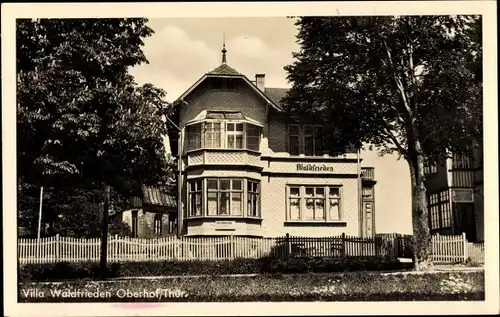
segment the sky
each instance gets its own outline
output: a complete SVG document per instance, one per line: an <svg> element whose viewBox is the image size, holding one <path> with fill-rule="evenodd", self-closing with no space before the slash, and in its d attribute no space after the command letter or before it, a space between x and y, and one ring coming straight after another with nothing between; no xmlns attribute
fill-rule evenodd
<svg viewBox="0 0 500 317"><path fill-rule="evenodd" d="M221 51L224 36L227 52L227 63L232 67L253 81L255 74L262 73L266 75L265 82L266 87L290 87L284 67L293 62L292 52L300 50L296 40L297 29L293 20L285 17L263 18L176 18L150 19L148 25L156 32L150 37L145 39L143 50L149 63L134 67L131 72L138 84L151 83L167 92L167 101L174 101L207 72L219 66L221 62ZM362 151L363 166L375 168L375 177L377 181L375 192L376 231L382 233L411 233L411 202L409 169L405 160L398 160L397 154L380 157L374 151Z"/></svg>

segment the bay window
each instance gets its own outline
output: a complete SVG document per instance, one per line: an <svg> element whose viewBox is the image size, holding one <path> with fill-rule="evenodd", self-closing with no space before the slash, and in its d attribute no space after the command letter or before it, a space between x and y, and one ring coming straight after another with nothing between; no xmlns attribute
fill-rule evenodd
<svg viewBox="0 0 500 317"><path fill-rule="evenodd" d="M206 121L186 126L186 137L189 151L201 149L246 149L256 151L260 149L261 132L262 128L260 126L246 122L222 120L216 121Z"/></svg>
<svg viewBox="0 0 500 317"><path fill-rule="evenodd" d="M189 217L200 217L204 216L213 217L221 216L242 217L246 216L251 217L260 217L260 182L243 178L207 178L203 179L190 180L188 183L189 196L188 213ZM247 201L246 209L244 202Z"/></svg>
<svg viewBox="0 0 500 317"><path fill-rule="evenodd" d="M341 213L340 204L341 200L339 187L331 186L290 186L288 189L288 204L287 208L288 212L287 217L288 221L303 221L328 222L341 221Z"/></svg>

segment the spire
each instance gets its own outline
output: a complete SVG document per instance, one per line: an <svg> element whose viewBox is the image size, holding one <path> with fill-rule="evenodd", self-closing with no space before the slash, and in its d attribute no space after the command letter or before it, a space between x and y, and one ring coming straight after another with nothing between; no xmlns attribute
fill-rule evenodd
<svg viewBox="0 0 500 317"><path fill-rule="evenodd" d="M225 47L225 32L223 32L223 47L221 51L222 53L222 64L226 64L227 63L226 58L226 53L227 51Z"/></svg>

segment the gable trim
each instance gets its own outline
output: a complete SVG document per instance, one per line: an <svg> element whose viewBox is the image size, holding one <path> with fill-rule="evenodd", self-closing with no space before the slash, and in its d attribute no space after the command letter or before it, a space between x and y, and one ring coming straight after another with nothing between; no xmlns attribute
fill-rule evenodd
<svg viewBox="0 0 500 317"><path fill-rule="evenodd" d="M283 109L273 101L263 92L257 87L244 75L216 75L206 74L203 76L197 81L185 92L177 99L183 100L188 95L196 88L206 79L210 77L221 78L225 78L223 77L230 78L241 78L262 98L267 101L267 103L274 107L277 111L282 111Z"/></svg>

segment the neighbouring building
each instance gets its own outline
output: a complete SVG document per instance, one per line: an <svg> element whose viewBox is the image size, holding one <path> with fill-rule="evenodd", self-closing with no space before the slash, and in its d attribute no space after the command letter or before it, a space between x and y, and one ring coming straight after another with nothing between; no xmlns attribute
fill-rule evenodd
<svg viewBox="0 0 500 317"><path fill-rule="evenodd" d="M483 169L483 152L482 145L464 153L449 153L448 158L441 164L431 161L427 161L424 168L426 176L426 185L428 198L429 226L432 234L455 235L465 233L468 240L472 242L484 242Z"/></svg>
<svg viewBox="0 0 500 317"><path fill-rule="evenodd" d="M122 212L121 220L129 226L132 237L148 237L172 235L176 234L177 226L177 205L176 198L171 195L163 188L143 187L142 197L138 197L133 200L132 208Z"/></svg>
<svg viewBox="0 0 500 317"><path fill-rule="evenodd" d="M137 208L124 214L124 219L134 228L141 228L133 234L137 236L166 235L172 232L170 224L176 226L179 235L194 236L214 236L229 235L271 237L282 236L286 234L301 236L330 236L343 234L358 236L371 236L375 234L375 191L374 168L361 166L362 160L356 150L341 156L333 157L325 154L321 137L321 126L288 116L279 102L288 89L267 87L264 74L255 74L255 80L251 80L228 65L225 46L222 51L222 64L204 75L179 97L181 101L171 119L182 131L172 127L169 136L172 153L181 155L179 176L180 192L176 201L150 203L147 207L139 203ZM168 229L158 229L166 219L170 219Z"/></svg>

